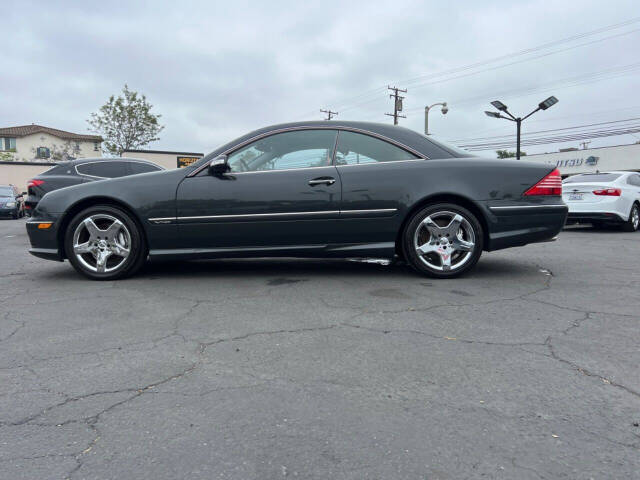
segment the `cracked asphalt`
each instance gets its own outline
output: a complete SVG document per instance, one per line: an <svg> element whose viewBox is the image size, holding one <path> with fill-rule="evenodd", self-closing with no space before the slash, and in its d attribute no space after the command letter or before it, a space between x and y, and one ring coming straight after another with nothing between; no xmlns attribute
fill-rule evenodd
<svg viewBox="0 0 640 480"><path fill-rule="evenodd" d="M457 280L440 281L422 278L406 267L335 261L241 260L151 264L139 276L125 281L98 283L80 278L69 265L30 257L23 221L1 221L0 226L0 478L5 479L341 479L640 479L640 234L578 227L565 230L557 242L485 254L472 274Z"/></svg>

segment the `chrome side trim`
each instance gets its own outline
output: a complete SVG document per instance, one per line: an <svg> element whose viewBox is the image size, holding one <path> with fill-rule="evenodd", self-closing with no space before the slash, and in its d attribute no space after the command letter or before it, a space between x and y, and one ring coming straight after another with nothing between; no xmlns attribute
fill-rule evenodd
<svg viewBox="0 0 640 480"><path fill-rule="evenodd" d="M359 215L363 214L388 213L393 213L397 211L396 207L386 209L345 210L318 211L312 212L290 212L270 213L248 214L219 215L201 216L164 217L149 218L148 221L157 224L165 224L183 220L199 220L222 219L240 219L263 218L276 218L290 216L315 216L324 215L347 214Z"/></svg>
<svg viewBox="0 0 640 480"><path fill-rule="evenodd" d="M400 163L413 162L420 162L425 160L425 158L419 158L417 159L397 160L393 161L375 162L363 163L359 164L355 164L335 165L336 168L342 168L360 166L358 167L373 165L388 165Z"/></svg>
<svg viewBox="0 0 640 480"><path fill-rule="evenodd" d="M341 210L341 215L342 213L349 214L356 214L381 213L390 213L395 212L398 210L395 208L389 208L387 209L367 209L357 210L359 209L353 210Z"/></svg>
<svg viewBox="0 0 640 480"><path fill-rule="evenodd" d="M493 211L506 210L516 210L536 208L547 208L556 209L560 208L564 209L568 209L567 205L561 204L555 204L551 205L533 205L511 206L490 206L489 209Z"/></svg>
<svg viewBox="0 0 640 480"><path fill-rule="evenodd" d="M227 155L259 139L281 133L303 130L324 130L349 131L363 134L371 136L387 142L399 147L419 157L417 160L423 160L428 159L428 157L409 146L383 135L367 130L352 127L336 125L337 126L303 126L289 127L268 131L250 138L230 148L216 156ZM195 176L209 166L210 161L207 161L184 178L187 178ZM335 166L332 161L328 166ZM389 162L378 162L381 163L391 163ZM310 167L314 169L319 167Z"/></svg>
<svg viewBox="0 0 640 480"><path fill-rule="evenodd" d="M323 166L310 167L296 168L283 169L271 170L261 170L242 172L229 172L224 175L228 176L245 175L249 174L272 173L293 171L297 171L319 169L334 168L333 165L325 165Z"/></svg>
<svg viewBox="0 0 640 480"><path fill-rule="evenodd" d="M213 219L231 219L254 218L274 218L286 216L311 216L333 214L338 214L341 212L337 210L335 211L327 211L305 212L293 212L271 213L249 214L220 215L202 216L195 216L177 217L177 220L190 220Z"/></svg>
<svg viewBox="0 0 640 480"><path fill-rule="evenodd" d="M171 224L175 222L176 221L176 217L161 217L157 218L149 218L148 221L154 224Z"/></svg>

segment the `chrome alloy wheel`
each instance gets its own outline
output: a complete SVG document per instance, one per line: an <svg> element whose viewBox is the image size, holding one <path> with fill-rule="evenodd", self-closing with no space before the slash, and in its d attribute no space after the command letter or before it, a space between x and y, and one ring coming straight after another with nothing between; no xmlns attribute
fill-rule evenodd
<svg viewBox="0 0 640 480"><path fill-rule="evenodd" d="M80 222L74 231L73 240L73 252L78 261L88 270L99 273L113 272L123 265L131 252L131 236L125 225L115 217L107 214L93 214Z"/></svg>
<svg viewBox="0 0 640 480"><path fill-rule="evenodd" d="M475 246L475 234L470 222L459 213L448 211L440 211L431 214L422 221L416 230L414 236L414 246L419 259L430 268L441 271L452 271L460 268L469 261L473 254Z"/></svg>
<svg viewBox="0 0 640 480"><path fill-rule="evenodd" d="M638 231L638 227L640 226L640 214L639 209L636 204L632 209L632 214L631 212L632 217L632 221L633 229Z"/></svg>

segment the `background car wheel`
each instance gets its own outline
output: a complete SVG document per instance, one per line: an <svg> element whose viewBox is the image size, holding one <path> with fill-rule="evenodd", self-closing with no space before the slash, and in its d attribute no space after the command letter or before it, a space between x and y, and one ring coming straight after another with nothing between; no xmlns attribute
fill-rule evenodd
<svg viewBox="0 0 640 480"><path fill-rule="evenodd" d="M74 217L68 226L65 235L65 250L67 258L77 271L91 279L100 280L113 280L134 274L143 264L147 256L146 247L139 228L133 219L125 212L120 209L107 205L100 205L85 209Z"/></svg>
<svg viewBox="0 0 640 480"><path fill-rule="evenodd" d="M470 270L479 260L483 247L483 232L482 227L477 218L468 210L455 204L443 203L429 206L416 213L408 223L403 236L403 247L406 258L412 267L421 273L438 278L450 278L458 276Z"/></svg>
<svg viewBox="0 0 640 480"><path fill-rule="evenodd" d="M622 227L624 231L631 232L637 231L640 226L640 208L636 202L632 207L628 221L624 223Z"/></svg>

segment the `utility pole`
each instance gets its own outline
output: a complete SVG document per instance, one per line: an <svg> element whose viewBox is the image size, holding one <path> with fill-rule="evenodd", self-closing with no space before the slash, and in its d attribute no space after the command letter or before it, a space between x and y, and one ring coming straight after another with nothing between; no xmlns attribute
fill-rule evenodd
<svg viewBox="0 0 640 480"><path fill-rule="evenodd" d="M578 144L582 146L582 149L587 149L588 145L592 142L590 141L583 141Z"/></svg>
<svg viewBox="0 0 640 480"><path fill-rule="evenodd" d="M334 116L338 115L338 112L334 112L329 109L329 110L320 109L320 112L325 113L327 114L327 118L324 120L331 120L333 117Z"/></svg>
<svg viewBox="0 0 640 480"><path fill-rule="evenodd" d="M407 89L401 89L397 87L392 87L388 86L388 90L394 91L394 93L389 95L389 97L394 99L394 114L385 113L385 115L394 117L394 125L398 125L398 118L405 118L407 117L399 114L403 109L403 105L402 101L405 97L399 95L399 93L407 93Z"/></svg>

